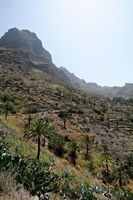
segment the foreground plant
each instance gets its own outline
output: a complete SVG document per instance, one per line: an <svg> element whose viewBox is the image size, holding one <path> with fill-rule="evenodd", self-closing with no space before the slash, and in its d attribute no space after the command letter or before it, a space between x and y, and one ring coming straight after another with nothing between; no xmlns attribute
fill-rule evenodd
<svg viewBox="0 0 133 200"><path fill-rule="evenodd" d="M44 118L39 118L37 119L25 129L25 132L24 137L29 140L30 139L37 139L37 143L38 147L37 152L37 157L36 157L39 161L40 155L41 139L42 138L43 140L44 145L42 146L45 146L45 138L50 132L52 127L51 126L50 120L46 117Z"/></svg>

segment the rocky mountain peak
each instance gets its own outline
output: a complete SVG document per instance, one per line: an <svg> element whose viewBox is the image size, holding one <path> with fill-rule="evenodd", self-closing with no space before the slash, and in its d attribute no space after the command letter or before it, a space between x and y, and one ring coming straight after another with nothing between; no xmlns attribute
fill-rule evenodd
<svg viewBox="0 0 133 200"><path fill-rule="evenodd" d="M43 48L41 40L38 38L36 34L28 30L20 30L16 28L11 28L13 29L10 29L1 37L0 42L0 47L8 48L19 49L30 52L36 56L44 57L46 59L51 62L52 62L52 59L50 53Z"/></svg>

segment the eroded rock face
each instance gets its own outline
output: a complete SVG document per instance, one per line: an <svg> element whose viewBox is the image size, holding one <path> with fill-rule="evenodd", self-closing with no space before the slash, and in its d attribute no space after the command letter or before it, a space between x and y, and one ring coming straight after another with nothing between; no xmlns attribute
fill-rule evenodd
<svg viewBox="0 0 133 200"><path fill-rule="evenodd" d="M16 28L11 28L13 29L9 29L8 32L5 33L0 40L0 47L8 48L19 49L30 52L31 53L37 56L43 57L49 61L52 62L52 59L50 53L43 48L41 40L39 39L38 38L36 34L31 32L28 30L20 30Z"/></svg>

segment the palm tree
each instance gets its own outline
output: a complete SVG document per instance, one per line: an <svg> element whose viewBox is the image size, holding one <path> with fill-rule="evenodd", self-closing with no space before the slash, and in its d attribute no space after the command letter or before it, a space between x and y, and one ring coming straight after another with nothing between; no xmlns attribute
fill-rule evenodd
<svg viewBox="0 0 133 200"><path fill-rule="evenodd" d="M75 140L74 140L70 142L69 145L69 155L73 164L75 165L76 164L77 152L78 150L79 152L79 146Z"/></svg>
<svg viewBox="0 0 133 200"><path fill-rule="evenodd" d="M62 156L64 152L64 144L65 144L63 139L62 138L58 136L54 136L52 135L49 141L48 145L49 149L53 150L54 153L58 156Z"/></svg>
<svg viewBox="0 0 133 200"><path fill-rule="evenodd" d="M7 119L9 108L9 101L6 101L4 104L5 115L5 119Z"/></svg>
<svg viewBox="0 0 133 200"><path fill-rule="evenodd" d="M15 112L15 106L12 101L8 100L5 102L4 101L3 107L5 114L5 119L7 119L7 117L10 111L11 112Z"/></svg>
<svg viewBox="0 0 133 200"><path fill-rule="evenodd" d="M62 120L63 118L64 125L64 129L66 129L66 122L69 117L69 113L68 110L61 110L58 115Z"/></svg>
<svg viewBox="0 0 133 200"><path fill-rule="evenodd" d="M5 114L5 118L6 120L10 110L10 112L15 112L16 111L15 108L15 98L12 96L10 96L6 94L2 97L3 105L3 110Z"/></svg>
<svg viewBox="0 0 133 200"><path fill-rule="evenodd" d="M83 95L83 103L86 104L87 102L87 94L85 92Z"/></svg>
<svg viewBox="0 0 133 200"><path fill-rule="evenodd" d="M133 154L130 154L126 159L125 167L128 175L129 175L132 180L133 176Z"/></svg>
<svg viewBox="0 0 133 200"><path fill-rule="evenodd" d="M32 124L31 123L32 118L31 114L29 114L27 119L28 121L28 125Z"/></svg>
<svg viewBox="0 0 133 200"><path fill-rule="evenodd" d="M122 189L123 189L123 185L125 185L128 181L128 177L122 165L114 172L115 183L116 182L118 182L119 187Z"/></svg>
<svg viewBox="0 0 133 200"><path fill-rule="evenodd" d="M89 147L90 148L91 148L95 141L95 140L94 136L92 136L86 135L83 141L86 147L86 154L88 158Z"/></svg>
<svg viewBox="0 0 133 200"><path fill-rule="evenodd" d="M106 169L107 174L109 174L109 167L111 163L111 157L109 152L107 151L106 150L103 154L103 162L105 163Z"/></svg>
<svg viewBox="0 0 133 200"><path fill-rule="evenodd" d="M25 132L24 137L28 139L28 140L33 138L36 139L37 139L38 148L37 151L37 158L39 161L40 153L41 139L42 137L44 141L45 139L45 138L47 135L51 130L51 124L48 118L46 117L44 118L40 118L36 119L33 123L28 126L26 130L25 128Z"/></svg>

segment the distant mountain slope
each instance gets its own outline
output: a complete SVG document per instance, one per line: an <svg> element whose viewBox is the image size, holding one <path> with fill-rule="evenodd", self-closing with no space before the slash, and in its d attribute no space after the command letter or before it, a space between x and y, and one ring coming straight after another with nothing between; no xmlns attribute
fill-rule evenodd
<svg viewBox="0 0 133 200"><path fill-rule="evenodd" d="M95 83L88 82L88 83L82 79L81 79L77 77L72 73L71 73L63 67L60 67L61 70L66 74L70 81L70 82L74 87L79 88L98 95L102 95L108 97L121 97L126 98L133 97L133 83L126 83L125 86L121 87L112 87L104 86L102 87Z"/></svg>

